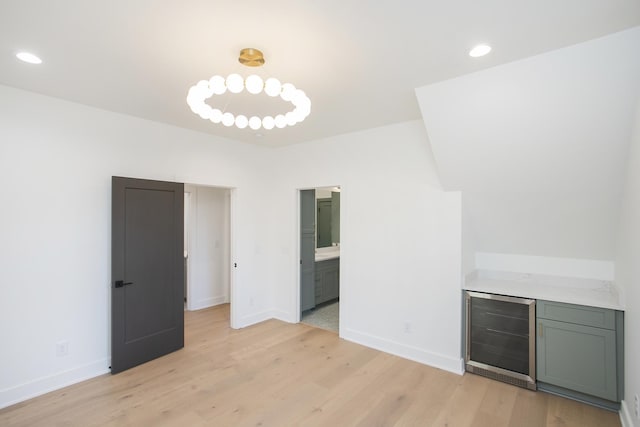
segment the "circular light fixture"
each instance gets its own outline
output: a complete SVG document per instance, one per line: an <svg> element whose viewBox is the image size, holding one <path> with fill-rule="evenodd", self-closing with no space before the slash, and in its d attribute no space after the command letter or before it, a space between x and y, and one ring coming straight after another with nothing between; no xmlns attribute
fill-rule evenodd
<svg viewBox="0 0 640 427"><path fill-rule="evenodd" d="M469 51L469 56L474 57L479 57L483 56L487 54L491 51L492 48L488 45L484 44L481 44L476 46Z"/></svg>
<svg viewBox="0 0 640 427"><path fill-rule="evenodd" d="M202 118L216 124L220 123L228 127L234 125L241 129L249 127L253 131L263 128L267 130L292 126L303 121L311 112L311 102L305 92L288 83L283 84L277 79L272 77L264 80L259 76L254 74L249 76L245 79L239 74L234 73L224 77L216 75L207 80L200 81L189 89L187 97L187 102L193 112ZM228 111L222 111L207 104L206 100L215 95L222 95L226 93L237 94L242 92L245 88L250 95L258 95L263 92L268 96L273 97L279 96L283 100L292 104L294 108L289 111L263 117L253 116L249 118L242 114L235 115ZM264 64L263 53L256 49L248 48L241 50L239 60L244 66L257 67Z"/></svg>
<svg viewBox="0 0 640 427"><path fill-rule="evenodd" d="M20 52L16 54L16 57L22 61L25 62L32 64L41 64L42 60L37 56L31 53L27 52Z"/></svg>

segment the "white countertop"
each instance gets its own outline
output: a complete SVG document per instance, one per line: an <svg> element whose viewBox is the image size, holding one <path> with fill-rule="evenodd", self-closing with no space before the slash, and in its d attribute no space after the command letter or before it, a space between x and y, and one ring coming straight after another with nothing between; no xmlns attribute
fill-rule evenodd
<svg viewBox="0 0 640 427"><path fill-rule="evenodd" d="M621 301L615 284L609 281L560 277L531 274L479 270L467 275L463 289L473 291L560 302L620 310L624 311L624 306Z"/></svg>
<svg viewBox="0 0 640 427"><path fill-rule="evenodd" d="M340 257L340 246L331 246L324 248L317 248L315 254L315 261L321 261L338 258Z"/></svg>

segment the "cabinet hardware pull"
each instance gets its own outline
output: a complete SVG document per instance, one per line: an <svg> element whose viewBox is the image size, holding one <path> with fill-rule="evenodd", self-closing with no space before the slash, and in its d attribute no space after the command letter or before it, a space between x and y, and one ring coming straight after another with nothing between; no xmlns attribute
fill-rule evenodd
<svg viewBox="0 0 640 427"><path fill-rule="evenodd" d="M543 327L541 322L539 322L538 327L538 334L541 339L543 336Z"/></svg>

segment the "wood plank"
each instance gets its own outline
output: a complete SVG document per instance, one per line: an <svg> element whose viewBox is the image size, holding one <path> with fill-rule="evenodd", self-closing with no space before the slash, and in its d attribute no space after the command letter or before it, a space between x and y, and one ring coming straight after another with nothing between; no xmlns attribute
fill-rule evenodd
<svg viewBox="0 0 640 427"><path fill-rule="evenodd" d="M232 425L236 426L427 426L431 425L536 427L541 426L620 426L618 414L540 392L533 392L470 374L460 376L342 340L334 333L300 324L292 324L271 320L238 331L229 328L229 305L185 313L185 348L179 351L113 376L105 375L0 410L0 426L84 426L88 425L115 426L129 425L178 426Z"/></svg>

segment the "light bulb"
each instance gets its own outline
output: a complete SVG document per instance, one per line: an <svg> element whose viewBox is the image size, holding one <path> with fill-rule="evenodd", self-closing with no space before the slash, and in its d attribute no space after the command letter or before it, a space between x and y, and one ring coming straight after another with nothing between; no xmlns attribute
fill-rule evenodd
<svg viewBox="0 0 640 427"><path fill-rule="evenodd" d="M198 88L195 86L193 86L189 89L187 99L192 98L192 99L197 98L198 98L200 93Z"/></svg>
<svg viewBox="0 0 640 427"><path fill-rule="evenodd" d="M266 80L264 89L265 93L269 96L274 97L279 95L281 91L281 84L279 80L275 78L270 78Z"/></svg>
<svg viewBox="0 0 640 427"><path fill-rule="evenodd" d="M217 124L221 122L222 120L222 114L221 110L217 109L212 109L212 113L210 118L209 120L214 123Z"/></svg>
<svg viewBox="0 0 640 427"><path fill-rule="evenodd" d="M264 84L262 78L257 75L250 75L245 81L245 85L248 92L252 94L259 94L263 89Z"/></svg>
<svg viewBox="0 0 640 427"><path fill-rule="evenodd" d="M252 116L249 120L248 125L249 123L249 127L253 130L257 130L262 126L262 122L260 118L256 116Z"/></svg>
<svg viewBox="0 0 640 427"><path fill-rule="evenodd" d="M248 120L246 116L242 115L238 115L235 119L235 124L239 129L243 129L247 127L248 123Z"/></svg>
<svg viewBox="0 0 640 427"><path fill-rule="evenodd" d="M191 87L188 93L187 100L188 105L193 109L194 108L195 108L204 101L200 96L200 94L198 90L194 85L193 87Z"/></svg>
<svg viewBox="0 0 640 427"><path fill-rule="evenodd" d="M304 91L297 89L294 93L292 97L291 102L296 106L298 106L306 104L310 104L310 100L309 99L306 95Z"/></svg>
<svg viewBox="0 0 640 427"><path fill-rule="evenodd" d="M287 123L285 116L281 114L280 114L275 117L274 121L277 128L282 128L286 127Z"/></svg>
<svg viewBox="0 0 640 427"><path fill-rule="evenodd" d="M222 124L227 127L231 126L235 123L235 119L232 113L228 112L225 112L222 116Z"/></svg>
<svg viewBox="0 0 640 427"><path fill-rule="evenodd" d="M282 85L282 91L280 95L283 100L287 101L291 101L292 98L296 90L295 86L289 83L286 83Z"/></svg>
<svg viewBox="0 0 640 427"><path fill-rule="evenodd" d="M293 111L298 111L302 116L302 117L306 118L310 113L310 105L306 105L308 106L303 106L295 107L297 108Z"/></svg>
<svg viewBox="0 0 640 427"><path fill-rule="evenodd" d="M204 101L206 95L205 91L207 90L202 86L195 85L190 88L188 95L188 99L190 99L195 103L199 103Z"/></svg>
<svg viewBox="0 0 640 427"><path fill-rule="evenodd" d="M227 75L226 82L226 86L229 91L233 93L241 93L244 88L244 82L242 78L239 74L233 74Z"/></svg>
<svg viewBox="0 0 640 427"><path fill-rule="evenodd" d="M298 89L294 92L292 99L291 97L291 103L297 107L311 107L311 101L305 92Z"/></svg>
<svg viewBox="0 0 640 427"><path fill-rule="evenodd" d="M271 130L275 126L275 122L273 117L269 116L265 116L262 120L262 126L267 130Z"/></svg>
<svg viewBox="0 0 640 427"><path fill-rule="evenodd" d="M211 119L212 111L212 107L207 104L202 104L198 113L201 118L207 120Z"/></svg>
<svg viewBox="0 0 640 427"><path fill-rule="evenodd" d="M207 90L209 87L209 81L207 80L200 80L196 85L196 86L199 90L203 92Z"/></svg>
<svg viewBox="0 0 640 427"><path fill-rule="evenodd" d="M285 114L286 124L289 126L294 126L298 121L296 116L294 112L292 111L289 112Z"/></svg>
<svg viewBox="0 0 640 427"><path fill-rule="evenodd" d="M225 84L225 80L222 76L218 75L214 75L209 81L209 85L213 90L213 94L220 95L225 93L227 89L226 85Z"/></svg>
<svg viewBox="0 0 640 427"><path fill-rule="evenodd" d="M302 111L300 109L296 108L295 110L291 111L291 113L296 120L296 123L299 123L303 121L306 117Z"/></svg>

